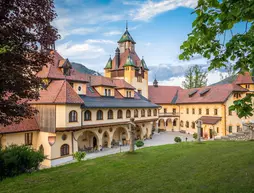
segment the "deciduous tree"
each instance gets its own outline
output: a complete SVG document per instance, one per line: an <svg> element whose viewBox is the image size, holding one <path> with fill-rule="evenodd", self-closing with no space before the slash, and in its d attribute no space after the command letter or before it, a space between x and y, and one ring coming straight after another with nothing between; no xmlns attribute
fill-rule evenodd
<svg viewBox="0 0 254 193"><path fill-rule="evenodd" d="M183 82L183 87L186 89L195 88L199 88L207 85L207 72L203 70L201 66L196 65L194 66L190 66L187 70L185 74L185 80Z"/></svg>
<svg viewBox="0 0 254 193"><path fill-rule="evenodd" d="M181 59L190 59L195 54L199 54L211 61L209 70L221 68L227 65L228 62L234 62L234 71L242 73L246 71L253 71L254 67L254 0L199 0L194 12L197 16L192 25L193 29L191 33L188 35L188 39L182 44L181 48L183 52L179 57ZM252 104L247 97L247 99L236 101L232 109L236 110L240 118L241 117L252 115L253 109ZM236 26L238 26L237 32L236 30ZM238 30L240 26L242 29Z"/></svg>
<svg viewBox="0 0 254 193"><path fill-rule="evenodd" d="M41 70L43 66L52 61L49 51L46 48L54 43L54 41L58 38L57 31L51 24L51 23L56 16L54 9L54 4L53 0L0 0L0 63L1 67L0 74L0 124L8 125L14 122L19 122L22 118L32 116L36 111L27 104L28 101L34 99L38 99L38 91L41 81L36 77L36 73Z"/></svg>

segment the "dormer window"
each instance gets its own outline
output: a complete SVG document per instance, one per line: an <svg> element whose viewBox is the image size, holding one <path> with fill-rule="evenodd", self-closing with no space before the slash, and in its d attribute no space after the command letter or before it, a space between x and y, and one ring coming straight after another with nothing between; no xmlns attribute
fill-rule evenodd
<svg viewBox="0 0 254 193"><path fill-rule="evenodd" d="M70 69L68 68L63 68L63 72L65 76L70 76Z"/></svg>
<svg viewBox="0 0 254 193"><path fill-rule="evenodd" d="M111 96L111 91L112 90L108 89L108 96Z"/></svg>

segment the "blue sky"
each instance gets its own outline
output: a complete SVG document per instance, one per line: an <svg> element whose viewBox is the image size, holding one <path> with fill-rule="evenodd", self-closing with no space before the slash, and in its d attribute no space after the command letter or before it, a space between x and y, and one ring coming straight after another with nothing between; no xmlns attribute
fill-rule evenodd
<svg viewBox="0 0 254 193"><path fill-rule="evenodd" d="M117 42L125 30L125 22L128 20L129 31L136 42L136 52L140 57L144 56L146 62L150 69L149 76L150 74L149 82L156 76L162 84L177 85L181 85L183 78L183 74L189 65L198 64L207 65L207 61L199 57L197 57L190 61L179 61L178 56L180 52L180 46L183 41L187 39L187 34L191 32L191 28L195 15L191 14L198 0L143 0L145 1L130 0L55 0L56 9L58 16L53 24L57 27L62 38L56 42L56 48L62 56L72 61L81 63L88 67L97 71L102 72L105 65L110 55L114 55L114 51L117 46ZM220 77L218 73L213 72L209 74L209 84L218 81Z"/></svg>

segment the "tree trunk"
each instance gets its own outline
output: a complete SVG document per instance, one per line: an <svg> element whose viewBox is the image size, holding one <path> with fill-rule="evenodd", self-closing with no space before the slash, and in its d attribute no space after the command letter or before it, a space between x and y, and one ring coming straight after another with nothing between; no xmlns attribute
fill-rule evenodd
<svg viewBox="0 0 254 193"><path fill-rule="evenodd" d="M134 152L135 151L134 144L135 146L134 141L134 137L133 133L134 135L134 130L132 125L130 123L129 126L129 132L130 136L129 134L130 138L130 152Z"/></svg>

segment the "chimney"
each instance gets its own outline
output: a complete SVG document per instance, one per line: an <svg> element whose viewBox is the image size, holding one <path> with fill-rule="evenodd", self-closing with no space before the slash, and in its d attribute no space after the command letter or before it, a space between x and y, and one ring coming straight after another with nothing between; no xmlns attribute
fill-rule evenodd
<svg viewBox="0 0 254 193"><path fill-rule="evenodd" d="M120 51L118 47L117 48L115 52L115 69L118 69L120 65Z"/></svg>

